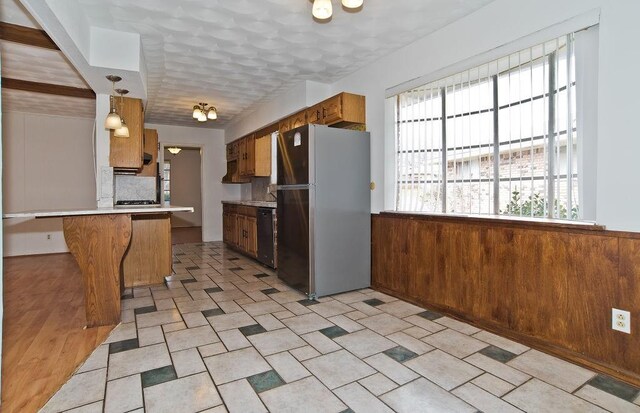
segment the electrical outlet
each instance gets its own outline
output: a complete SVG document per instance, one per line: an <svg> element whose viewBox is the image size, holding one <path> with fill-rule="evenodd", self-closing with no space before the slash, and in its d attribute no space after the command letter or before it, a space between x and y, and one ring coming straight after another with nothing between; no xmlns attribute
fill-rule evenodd
<svg viewBox="0 0 640 413"><path fill-rule="evenodd" d="M47 234L47 240L50 240L51 238L51 234Z"/></svg>
<svg viewBox="0 0 640 413"><path fill-rule="evenodd" d="M630 320L630 312L614 308L612 308L612 329L626 333L630 334L631 321Z"/></svg>

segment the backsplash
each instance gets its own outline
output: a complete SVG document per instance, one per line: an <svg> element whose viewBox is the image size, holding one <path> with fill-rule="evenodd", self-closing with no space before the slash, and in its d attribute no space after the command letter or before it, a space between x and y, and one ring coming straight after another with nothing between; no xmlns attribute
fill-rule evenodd
<svg viewBox="0 0 640 413"><path fill-rule="evenodd" d="M258 201L276 201L276 194L275 192L272 194L268 192L270 184L270 177L254 177L251 181L251 200Z"/></svg>
<svg viewBox="0 0 640 413"><path fill-rule="evenodd" d="M142 177L130 175L115 175L115 186L114 197L116 202L122 200L156 200L156 177Z"/></svg>

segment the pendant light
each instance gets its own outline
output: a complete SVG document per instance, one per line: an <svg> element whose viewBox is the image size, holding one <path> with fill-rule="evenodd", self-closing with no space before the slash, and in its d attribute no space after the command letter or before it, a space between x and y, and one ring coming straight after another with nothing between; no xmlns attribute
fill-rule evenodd
<svg viewBox="0 0 640 413"><path fill-rule="evenodd" d="M356 9L362 6L363 4L363 0L342 0L342 4L345 8L352 9Z"/></svg>
<svg viewBox="0 0 640 413"><path fill-rule="evenodd" d="M208 120L216 120L218 117L217 113L217 109L213 106L207 108L208 104L202 102L193 107L192 117L200 122L205 122Z"/></svg>
<svg viewBox="0 0 640 413"><path fill-rule="evenodd" d="M331 0L314 0L312 11L313 16L317 19L322 20L329 19L332 15L332 7Z"/></svg>
<svg viewBox="0 0 640 413"><path fill-rule="evenodd" d="M121 127L117 128L114 132L114 136L120 138L127 138L130 136L128 127L125 122L124 118L120 117L121 119ZM127 94L128 94L129 91L125 89L116 89L116 92L121 95L120 96L121 105L121 109L122 111L123 103L123 96Z"/></svg>
<svg viewBox="0 0 640 413"><path fill-rule="evenodd" d="M121 77L113 75L109 75L105 77L112 82L112 92L110 95L110 111L105 120L105 128L114 130L119 128L122 126L121 121L121 117L116 111L114 99L115 83L120 81Z"/></svg>

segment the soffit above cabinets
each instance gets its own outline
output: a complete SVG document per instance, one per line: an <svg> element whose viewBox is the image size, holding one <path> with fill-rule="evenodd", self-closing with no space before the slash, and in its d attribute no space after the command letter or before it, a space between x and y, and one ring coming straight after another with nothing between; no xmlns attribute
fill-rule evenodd
<svg viewBox="0 0 640 413"><path fill-rule="evenodd" d="M368 0L359 13L336 13L329 24L316 23L311 16L311 2L307 0L211 0L203 2L176 2L172 0L133 2L126 0L76 0L81 13L86 16L89 26L140 34L147 72L147 101L145 119L157 123L221 128L240 113L248 111L296 83L304 80L331 83L387 54L420 38L488 4L492 0L410 0L396 1ZM194 102L207 102L219 108L219 120L199 125L190 116Z"/></svg>

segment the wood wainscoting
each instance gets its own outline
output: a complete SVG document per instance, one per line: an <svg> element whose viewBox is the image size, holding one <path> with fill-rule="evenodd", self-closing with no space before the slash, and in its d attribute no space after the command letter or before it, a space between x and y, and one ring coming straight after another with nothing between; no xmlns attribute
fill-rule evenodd
<svg viewBox="0 0 640 413"><path fill-rule="evenodd" d="M372 215L372 287L423 306L432 308L531 346L640 386L640 234L610 231L596 226L591 227L494 219L384 213ZM631 312L631 335L611 330L612 317L611 311L613 307Z"/></svg>

